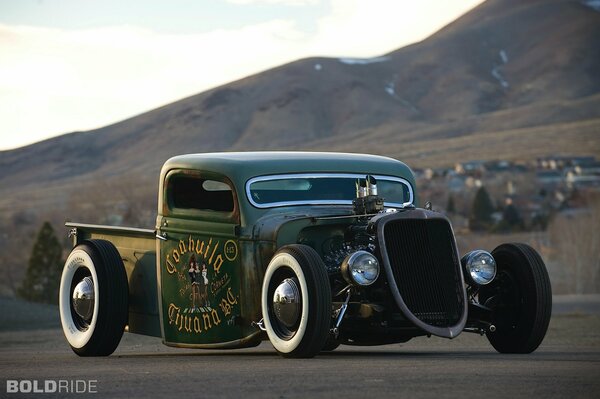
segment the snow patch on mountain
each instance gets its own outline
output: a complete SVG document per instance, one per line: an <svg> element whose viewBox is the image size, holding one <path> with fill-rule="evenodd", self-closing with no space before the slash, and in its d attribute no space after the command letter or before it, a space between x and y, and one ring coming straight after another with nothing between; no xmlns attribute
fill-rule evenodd
<svg viewBox="0 0 600 399"><path fill-rule="evenodd" d="M505 89L509 87L509 83L507 81L503 76L500 71L500 67L504 65L508 62L508 56L505 50L503 50L503 49L499 51L499 55L501 63L498 65L494 65L491 71L491 74L500 84Z"/></svg>
<svg viewBox="0 0 600 399"><path fill-rule="evenodd" d="M387 83L384 88L386 92L387 93L391 96L395 98L396 98L395 85L394 81L390 81L392 82Z"/></svg>
<svg viewBox="0 0 600 399"><path fill-rule="evenodd" d="M585 0L581 3L595 10L600 12L600 0Z"/></svg>
<svg viewBox="0 0 600 399"><path fill-rule="evenodd" d="M500 83L503 88L507 88L509 87L509 83L505 80L501 74L498 69L498 67L494 67L491 72L492 76Z"/></svg>
<svg viewBox="0 0 600 399"><path fill-rule="evenodd" d="M383 57L365 58L340 58L338 59L341 63L349 65L364 65L376 63L384 62L388 61L391 58L387 56L381 56Z"/></svg>
<svg viewBox="0 0 600 399"><path fill-rule="evenodd" d="M399 96L396 90L395 81L396 83L397 76L395 76L385 84L384 89L386 93L416 114L420 114L420 110L413 104L409 101Z"/></svg>

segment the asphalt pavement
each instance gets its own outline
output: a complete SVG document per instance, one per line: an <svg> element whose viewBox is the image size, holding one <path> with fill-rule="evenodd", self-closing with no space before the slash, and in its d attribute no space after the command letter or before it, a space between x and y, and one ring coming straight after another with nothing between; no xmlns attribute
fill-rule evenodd
<svg viewBox="0 0 600 399"><path fill-rule="evenodd" d="M453 340L437 338L418 338L403 344L369 347L342 346L333 352L322 354L312 359L286 359L279 357L269 343L265 342L256 348L237 350L198 350L170 348L162 345L160 339L125 333L118 350L111 356L103 358L81 358L72 353L58 327L21 330L11 329L2 321L0 336L0 397L47 397L52 395L7 393L7 380L36 381L41 385L46 381L81 381L93 385L94 397L265 398L444 398L448 397L495 398L564 398L592 398L600 395L600 314L578 311L555 313L545 340L537 351L528 355L505 355L496 353L483 336L465 333ZM85 397L89 394L67 394L67 397Z"/></svg>

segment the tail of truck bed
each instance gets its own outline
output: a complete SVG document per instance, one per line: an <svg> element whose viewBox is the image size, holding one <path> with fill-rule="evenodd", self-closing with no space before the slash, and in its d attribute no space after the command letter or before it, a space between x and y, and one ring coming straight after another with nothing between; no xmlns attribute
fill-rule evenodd
<svg viewBox="0 0 600 399"><path fill-rule="evenodd" d="M86 240L97 239L108 241L114 245L119 253L126 271L129 289L129 314L127 331L135 333L159 337L161 336L157 290L156 244L155 231L147 229L72 223L64 224L71 228L70 235L73 239L74 247Z"/></svg>

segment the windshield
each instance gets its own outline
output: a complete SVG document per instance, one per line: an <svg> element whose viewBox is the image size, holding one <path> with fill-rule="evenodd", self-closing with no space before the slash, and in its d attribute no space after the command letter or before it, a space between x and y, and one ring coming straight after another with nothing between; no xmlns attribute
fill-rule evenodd
<svg viewBox="0 0 600 399"><path fill-rule="evenodd" d="M265 208L292 205L321 204L352 204L352 200L356 197L356 179L365 177L365 175L353 174L289 174L287 175L261 176L249 180L246 185L246 192L249 200L255 207ZM373 175L377 180L378 195L383 198L386 206L393 207L399 207L413 202L413 192L409 183L400 177Z"/></svg>

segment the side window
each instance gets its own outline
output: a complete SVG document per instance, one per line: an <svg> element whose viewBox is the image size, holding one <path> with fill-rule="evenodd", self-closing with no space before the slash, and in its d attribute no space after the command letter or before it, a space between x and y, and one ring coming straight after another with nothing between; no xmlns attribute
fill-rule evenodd
<svg viewBox="0 0 600 399"><path fill-rule="evenodd" d="M224 212L232 212L234 209L234 201L232 189L228 184L219 181L202 178L197 176L181 175L174 175L168 181L168 201L171 208L195 210L204 210Z"/></svg>

